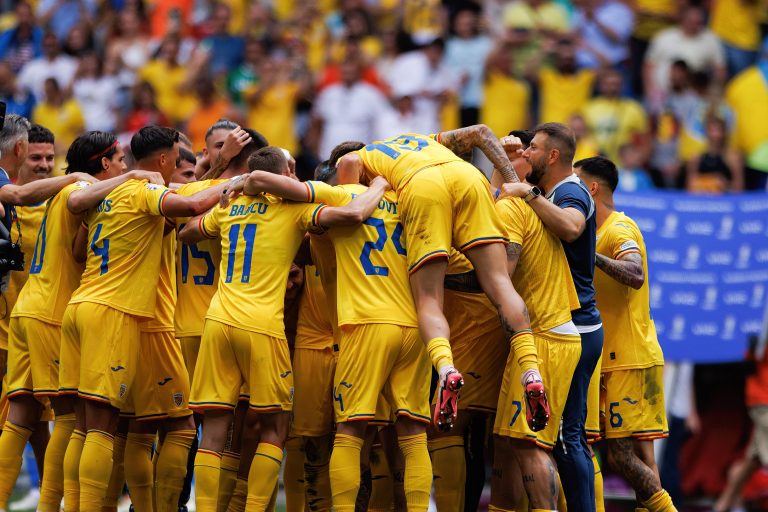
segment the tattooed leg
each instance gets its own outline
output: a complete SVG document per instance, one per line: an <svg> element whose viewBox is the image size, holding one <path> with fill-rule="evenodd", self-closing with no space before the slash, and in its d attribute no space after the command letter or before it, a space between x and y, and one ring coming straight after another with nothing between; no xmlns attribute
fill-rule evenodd
<svg viewBox="0 0 768 512"><path fill-rule="evenodd" d="M613 468L617 472L629 482L637 494L638 498L642 501L646 500L662 489L662 486L656 473L637 456L632 438L608 439L608 462Z"/></svg>

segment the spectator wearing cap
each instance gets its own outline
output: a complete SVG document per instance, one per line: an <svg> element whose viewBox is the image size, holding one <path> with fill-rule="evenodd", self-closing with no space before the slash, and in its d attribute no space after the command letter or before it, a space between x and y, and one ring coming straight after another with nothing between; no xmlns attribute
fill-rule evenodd
<svg viewBox="0 0 768 512"><path fill-rule="evenodd" d="M758 61L753 65L735 77L728 85L725 92L726 101L733 110L735 118L735 124L732 136L732 142L735 148L745 156L747 169L745 179L747 189L760 189L765 190L768 173L768 117L768 36L763 41Z"/></svg>
<svg viewBox="0 0 768 512"><path fill-rule="evenodd" d="M723 84L726 75L725 56L722 45L717 36L704 25L704 12L701 7L689 6L683 10L679 24L661 31L653 38L645 57L643 75L646 99L652 110L658 110L663 103L669 90L669 77L671 66L676 60L684 60L692 72L711 72L716 86Z"/></svg>
<svg viewBox="0 0 768 512"><path fill-rule="evenodd" d="M42 99L45 80L49 78L55 78L62 89L68 88L71 84L78 67L77 60L61 52L61 44L54 33L48 31L43 38L43 55L27 63L18 74L17 85L31 92L37 100Z"/></svg>
<svg viewBox="0 0 768 512"><path fill-rule="evenodd" d="M465 7L455 13L452 24L453 36L447 41L445 57L446 62L460 78L461 86L459 90L460 106L460 122L463 127L477 124L479 117L479 110L483 102L483 78L484 64L488 55L492 48L492 40L480 31L477 9Z"/></svg>
<svg viewBox="0 0 768 512"><path fill-rule="evenodd" d="M26 2L19 2L15 9L16 21L16 26L5 31L0 34L0 59L8 63L14 73L18 73L24 65L33 59L42 56L43 29L35 25L34 15L31 6Z"/></svg>

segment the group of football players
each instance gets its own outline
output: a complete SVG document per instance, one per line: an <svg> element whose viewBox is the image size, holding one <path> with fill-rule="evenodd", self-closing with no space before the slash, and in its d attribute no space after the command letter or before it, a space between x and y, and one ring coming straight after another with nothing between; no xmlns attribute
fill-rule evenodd
<svg viewBox="0 0 768 512"><path fill-rule="evenodd" d="M186 501L191 474L196 478L196 508L202 512L273 510L282 465L288 510L427 510L432 492L438 511L464 511L466 483L478 478L467 470L470 436L489 446L493 467L489 510L603 510L602 478L589 441L605 436L607 460L636 490L639 507L655 512L675 510L654 463L652 441L667 434L662 379L663 360L650 312L645 244L636 223L613 207L618 175L615 165L601 156L573 163L575 140L567 126L548 123L498 139L486 126L478 125L433 135L405 134L383 141L344 141L317 167L314 180L298 181L291 156L255 132L222 119L208 130L205 149L197 159L186 136L171 128L146 125L130 141L131 172L121 143L109 132L87 132L67 149L65 176L25 175L35 151L54 151L51 133L11 115L0 137L0 162L16 182L0 180L0 194L8 227L18 230L27 260L26 272L11 272L6 297L7 373L1 390L7 399L0 445L0 510L7 509L27 442L54 425L45 449L39 511L97 511L114 511L126 483L135 512L178 510ZM494 168L490 180L468 161L474 150L483 152Z"/></svg>

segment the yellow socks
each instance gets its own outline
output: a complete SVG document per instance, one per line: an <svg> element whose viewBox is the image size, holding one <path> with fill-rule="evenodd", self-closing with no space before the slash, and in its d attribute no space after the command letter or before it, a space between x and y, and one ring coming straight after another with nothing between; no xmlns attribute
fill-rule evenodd
<svg viewBox="0 0 768 512"><path fill-rule="evenodd" d="M79 466L86 434L80 430L74 429L67 447L63 463L64 489L64 512L75 512L79 511Z"/></svg>
<svg viewBox="0 0 768 512"><path fill-rule="evenodd" d="M303 439L299 437L288 438L285 447L285 463L283 473L284 486L287 512L303 512L306 500L304 489L304 458Z"/></svg>
<svg viewBox="0 0 768 512"><path fill-rule="evenodd" d="M229 503L228 512L245 512L246 501L248 492L248 480L239 478L237 478L233 494Z"/></svg>
<svg viewBox="0 0 768 512"><path fill-rule="evenodd" d="M671 498L667 491L662 489L646 500L641 503L651 512L677 512L677 510L673 503Z"/></svg>
<svg viewBox="0 0 768 512"><path fill-rule="evenodd" d="M218 501L217 508L218 512L226 512L236 484L237 476L240 460L240 454L225 450L222 454L220 467L219 482Z"/></svg>
<svg viewBox="0 0 768 512"><path fill-rule="evenodd" d="M304 491L307 502L312 510L327 511L331 509L331 487L329 471L332 438L324 436L317 438L306 438L304 454Z"/></svg>
<svg viewBox="0 0 768 512"><path fill-rule="evenodd" d="M339 512L354 511L360 484L360 454L365 440L357 437L336 433L333 450L331 456L329 474L331 484L333 509Z"/></svg>
<svg viewBox="0 0 768 512"><path fill-rule="evenodd" d="M516 511L512 510L505 509L489 504L488 509L489 512L514 512Z"/></svg>
<svg viewBox="0 0 768 512"><path fill-rule="evenodd" d="M596 512L605 512L604 492L603 483L603 478L601 468L598 460L593 450L592 455L592 460L594 467L594 482L596 506Z"/></svg>
<svg viewBox="0 0 768 512"><path fill-rule="evenodd" d="M451 348L449 340L446 338L433 338L426 343L426 348L434 368L439 372L443 368L447 366L454 366Z"/></svg>
<svg viewBox="0 0 768 512"><path fill-rule="evenodd" d="M195 459L196 493L196 507L199 512L217 512L218 491L220 476L221 460L222 456L215 452L202 449L198 449Z"/></svg>
<svg viewBox="0 0 768 512"><path fill-rule="evenodd" d="M464 508L466 473L466 465L464 445L464 438L457 436L435 438L428 442L429 453L431 457L434 476L435 500L437 508L442 512L461 512Z"/></svg>
<svg viewBox="0 0 768 512"><path fill-rule="evenodd" d="M89 430L86 436L80 460L79 474L80 484L80 512L100 512L110 478L113 464L113 436L100 430Z"/></svg>
<svg viewBox="0 0 768 512"><path fill-rule="evenodd" d="M530 329L525 329L515 333L509 340L511 349L515 355L521 368L521 374L523 375L529 370L536 370L538 373L538 357L533 335Z"/></svg>
<svg viewBox="0 0 768 512"><path fill-rule="evenodd" d="M125 468L125 478L128 485L129 493L136 512L151 512L153 508L153 479L152 450L155 440L155 434L148 434L128 433L125 448L124 464Z"/></svg>
<svg viewBox="0 0 768 512"><path fill-rule="evenodd" d="M117 509L117 503L122 493L125 483L124 459L125 449L127 439L125 434L118 433L115 437L114 442L112 471L104 500L102 504L102 512L115 512Z"/></svg>
<svg viewBox="0 0 768 512"><path fill-rule="evenodd" d="M427 512L432 481L432 468L428 450L426 433L398 437L398 443L405 460L404 485L408 511L420 511Z"/></svg>
<svg viewBox="0 0 768 512"><path fill-rule="evenodd" d="M192 429L167 431L157 459L155 471L155 492L157 512L176 512L186 476L189 451L195 438L196 431Z"/></svg>
<svg viewBox="0 0 768 512"><path fill-rule="evenodd" d="M22 463L22 458L24 449L32 433L32 430L14 424L6 420L0 439L0 509L4 510L8 510L8 501L15 485Z"/></svg>
<svg viewBox="0 0 768 512"><path fill-rule="evenodd" d="M67 447L75 426L75 414L65 414L56 416L53 431L45 452L44 469L41 481L40 500L37 507L40 512L58 512L63 494L63 462Z"/></svg>
<svg viewBox="0 0 768 512"><path fill-rule="evenodd" d="M246 502L246 509L250 511L263 511L267 509L277 484L279 473L283 458L283 449L274 445L268 443L260 442L252 461L249 473L248 484L248 496Z"/></svg>

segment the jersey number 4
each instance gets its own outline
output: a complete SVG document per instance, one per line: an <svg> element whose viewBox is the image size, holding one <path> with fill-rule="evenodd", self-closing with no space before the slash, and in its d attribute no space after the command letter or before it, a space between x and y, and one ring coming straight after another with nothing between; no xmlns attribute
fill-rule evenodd
<svg viewBox="0 0 768 512"><path fill-rule="evenodd" d="M371 260L371 253L373 250L380 251L384 250L388 237L383 219L370 217L362 224L372 226L376 229L378 236L376 242L368 241L364 243L360 257L360 261L366 275L389 276L389 268L385 266L378 266L373 264ZM402 255L406 255L406 251L401 242L403 227L401 223L398 223L393 231L390 239L398 254Z"/></svg>
<svg viewBox="0 0 768 512"><path fill-rule="evenodd" d="M100 275L106 274L108 272L109 256L109 251L110 241L108 237L101 240L101 247L98 246L98 240L102 230L103 224L96 224L94 231L94 235L90 245L90 247L95 256L101 256Z"/></svg>

